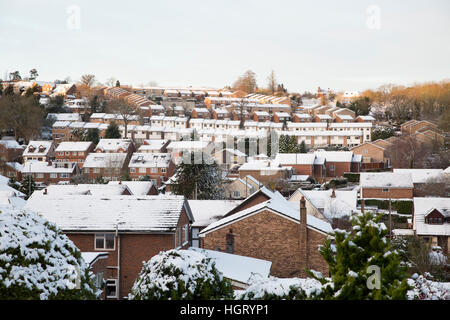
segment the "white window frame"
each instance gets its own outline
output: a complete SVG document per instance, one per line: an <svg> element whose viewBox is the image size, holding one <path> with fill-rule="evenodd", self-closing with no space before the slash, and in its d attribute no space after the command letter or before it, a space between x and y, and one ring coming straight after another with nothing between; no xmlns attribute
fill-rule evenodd
<svg viewBox="0 0 450 320"><path fill-rule="evenodd" d="M146 173L147 172L147 168L143 167L140 167L139 169L139 173Z"/></svg>
<svg viewBox="0 0 450 320"><path fill-rule="evenodd" d="M382 192L389 192L390 190L390 188L383 187L382 190Z"/></svg>
<svg viewBox="0 0 450 320"><path fill-rule="evenodd" d="M135 173L136 172L136 168L130 168L130 173Z"/></svg>
<svg viewBox="0 0 450 320"><path fill-rule="evenodd" d="M94 249L97 250L115 251L115 245L116 243L114 233L100 233L96 233L94 237ZM113 244L113 248L106 248L106 236L107 234L109 235L113 235L113 240L114 238ZM98 248L97 245L97 239L99 238L103 238L103 242L104 244L103 248Z"/></svg>
<svg viewBox="0 0 450 320"><path fill-rule="evenodd" d="M56 173L50 173L50 178L58 178L58 174Z"/></svg>
<svg viewBox="0 0 450 320"><path fill-rule="evenodd" d="M105 294L106 298L111 299L117 299L118 297L118 279L107 279L106 281L105 290ZM107 289L108 286L113 286L117 289L115 291L116 295L114 296L108 296L106 295ZM112 285L108 285L109 281L115 283Z"/></svg>

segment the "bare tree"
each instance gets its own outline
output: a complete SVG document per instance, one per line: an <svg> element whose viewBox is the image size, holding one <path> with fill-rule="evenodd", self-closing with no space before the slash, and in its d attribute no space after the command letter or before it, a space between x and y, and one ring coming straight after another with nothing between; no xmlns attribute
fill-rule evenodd
<svg viewBox="0 0 450 320"><path fill-rule="evenodd" d="M96 83L95 75L91 74L84 74L86 75L82 75L80 81L81 83L90 88L91 87Z"/></svg>
<svg viewBox="0 0 450 320"><path fill-rule="evenodd" d="M244 113L246 111L246 107L248 104L248 100L244 98L241 98L237 104L238 110L239 108L240 116L239 114L240 122L240 129L243 129L244 127L245 120Z"/></svg>
<svg viewBox="0 0 450 320"><path fill-rule="evenodd" d="M107 86L111 87L115 86L116 82L117 79L113 77L111 77L107 79L105 83L106 83Z"/></svg>
<svg viewBox="0 0 450 320"><path fill-rule="evenodd" d="M233 89L236 90L240 90L248 93L252 93L257 89L257 85L256 76L254 72L250 70L247 70L244 74L237 79L233 85Z"/></svg>
<svg viewBox="0 0 450 320"><path fill-rule="evenodd" d="M136 106L132 105L123 99L115 99L117 100L112 100L107 103L106 110L107 113L111 113L117 115L123 123L125 128L124 134L124 138L127 138L128 129L128 125L132 120L137 118L140 119L141 113L140 109Z"/></svg>
<svg viewBox="0 0 450 320"><path fill-rule="evenodd" d="M270 91L272 95L276 92L278 83L277 82L274 70L273 69L268 77L267 76L268 90Z"/></svg>

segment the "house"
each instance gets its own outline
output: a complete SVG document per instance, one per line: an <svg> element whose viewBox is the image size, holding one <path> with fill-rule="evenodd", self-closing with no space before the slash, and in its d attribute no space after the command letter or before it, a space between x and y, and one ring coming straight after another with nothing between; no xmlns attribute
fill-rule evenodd
<svg viewBox="0 0 450 320"><path fill-rule="evenodd" d="M361 157L355 157L352 151L325 151L322 149L320 149L314 152L317 159L324 159L316 161L318 164L324 162L325 166L325 177L330 178L337 177L341 177L347 172L360 172L360 164L362 160Z"/></svg>
<svg viewBox="0 0 450 320"><path fill-rule="evenodd" d="M328 123L332 121L332 120L331 116L324 114L317 114L313 116L313 121L316 122Z"/></svg>
<svg viewBox="0 0 450 320"><path fill-rule="evenodd" d="M350 217L354 213L358 212L357 207L357 203L358 195L356 190L336 190L332 189L326 190L307 190L297 189L290 197L288 201L298 203L303 196L306 202L307 213L320 219L331 223L334 218Z"/></svg>
<svg viewBox="0 0 450 320"><path fill-rule="evenodd" d="M296 123L303 122L311 122L312 119L310 115L305 113L294 113L292 117L292 122Z"/></svg>
<svg viewBox="0 0 450 320"><path fill-rule="evenodd" d="M297 277L306 276L304 269L313 269L325 275L329 274L327 264L319 254L318 248L328 236L332 229L329 223L307 214L304 198L297 204L288 201L280 194L266 189L253 194L219 220L211 224L200 232L202 248L207 249L266 260L272 262L271 274L278 277Z"/></svg>
<svg viewBox="0 0 450 320"><path fill-rule="evenodd" d="M128 165L129 170L129 174L132 180L138 180L143 177L147 175L156 186L160 187L164 181L166 181L175 173L176 167L172 159L171 154L167 153L133 153L133 154Z"/></svg>
<svg viewBox="0 0 450 320"><path fill-rule="evenodd" d="M335 122L340 123L349 123L354 121L354 118L352 116L344 114L337 113L335 119L334 117Z"/></svg>
<svg viewBox="0 0 450 320"><path fill-rule="evenodd" d="M56 162L49 161L47 162L34 160L30 160L23 164L22 171L22 176L27 176L32 175L34 182L47 185L52 184L56 184L62 182L69 182L74 175L79 174L80 171L76 163L72 163L60 164Z"/></svg>
<svg viewBox="0 0 450 320"><path fill-rule="evenodd" d="M225 182L223 187L224 191L224 197L228 199L238 200L243 199L244 199L257 190L251 184L246 181L246 179L236 178L229 178L229 181Z"/></svg>
<svg viewBox="0 0 450 320"><path fill-rule="evenodd" d="M369 169L386 168L390 166L390 160L388 154L387 147L383 147L381 143L369 142L365 142L357 146L351 147L350 149L353 153L362 157L361 169L366 170L364 169Z"/></svg>
<svg viewBox="0 0 450 320"><path fill-rule="evenodd" d="M365 116L362 115L358 116L357 116L355 120L357 122L369 122L373 124L377 120L373 117L368 115Z"/></svg>
<svg viewBox="0 0 450 320"><path fill-rule="evenodd" d="M213 250L209 250L192 247L189 249L203 254L214 261L216 269L221 272L224 278L230 280L234 290L243 290L249 287L251 280L256 276L262 279L269 277L271 268L272 262L265 260L221 252ZM238 268L235 266L241 266Z"/></svg>
<svg viewBox="0 0 450 320"><path fill-rule="evenodd" d="M198 156L203 155L199 159L203 158L204 159L211 157L211 152L213 148L213 144L207 141L172 141L167 147L167 151L172 154L172 158L175 164L179 164L182 161L192 161L190 156L192 152L193 153Z"/></svg>
<svg viewBox="0 0 450 320"><path fill-rule="evenodd" d="M64 163L76 163L80 169L81 169L86 158L89 153L93 152L95 146L92 142L88 141L83 142L79 141L77 142L61 142L55 150L56 157L55 158L55 162Z"/></svg>
<svg viewBox="0 0 450 320"><path fill-rule="evenodd" d="M191 113L191 117L194 118L199 118L208 119L211 117L210 112L207 108L194 108Z"/></svg>
<svg viewBox="0 0 450 320"><path fill-rule="evenodd" d="M413 191L414 187L411 174L409 173L397 173L389 172L369 173L365 172L360 174L360 178L361 198L368 199L380 199L384 200L389 199L413 199Z"/></svg>
<svg viewBox="0 0 450 320"><path fill-rule="evenodd" d="M109 256L106 260L107 272L103 275L106 281L105 291L106 299L121 299L127 296L131 289L142 268L142 261L147 261L159 252L176 248L186 248L190 246L190 226L193 221L188 202L179 196L137 196L123 195L115 196L63 195L52 196L41 191L33 193L27 202L26 208L38 213L44 218L54 224L66 234L82 252L108 252Z"/></svg>
<svg viewBox="0 0 450 320"><path fill-rule="evenodd" d="M248 159L249 162L242 164L238 170L240 179L245 178L245 176L251 175L252 176L265 185L283 180L289 179L292 175L292 167L285 166L281 166L276 160L260 160Z"/></svg>
<svg viewBox="0 0 450 320"><path fill-rule="evenodd" d="M138 149L139 154L140 153L166 153L167 151L167 147L170 142L170 140L158 139L160 140L155 140L145 139L143 143Z"/></svg>
<svg viewBox="0 0 450 320"><path fill-rule="evenodd" d="M71 184L62 185L61 183L57 185L49 185L42 191L43 195L55 196L72 195L86 195L98 197L101 196L131 195L133 194L130 189L124 184L111 185L109 184L79 184L75 185Z"/></svg>
<svg viewBox="0 0 450 320"><path fill-rule="evenodd" d="M251 115L251 119L256 122L263 122L270 121L270 114L266 111L254 111Z"/></svg>
<svg viewBox="0 0 450 320"><path fill-rule="evenodd" d="M214 158L220 166L224 164L228 166L228 167L234 164L243 164L245 163L247 159L247 155L245 153L238 150L237 149L225 148L214 153Z"/></svg>
<svg viewBox="0 0 450 320"><path fill-rule="evenodd" d="M13 178L17 181L21 181L22 179L22 175L23 165L18 162L5 162L1 164L0 165L0 174L9 178Z"/></svg>
<svg viewBox="0 0 450 320"><path fill-rule="evenodd" d="M82 118L80 114L78 113L48 113L46 119L49 120L58 121L81 122L82 120Z"/></svg>
<svg viewBox="0 0 450 320"><path fill-rule="evenodd" d="M54 141L39 140L41 141L31 141L30 140L22 155L24 163L31 160L41 161L46 162L54 159L55 155L55 151L56 147Z"/></svg>
<svg viewBox="0 0 450 320"><path fill-rule="evenodd" d="M273 115L273 122L278 123L284 123L288 121L290 121L291 117L289 113L285 112L275 112Z"/></svg>
<svg viewBox="0 0 450 320"><path fill-rule="evenodd" d="M127 153L125 154L130 155L135 151L135 147L134 144L131 139L100 139L97 145L94 150L94 152L99 153Z"/></svg>
<svg viewBox="0 0 450 320"><path fill-rule="evenodd" d="M107 263L107 259L110 253L106 252L81 252L81 256L85 262L88 266L88 270L94 274L95 280L95 287L100 291L103 287L103 282L107 280L103 277L108 273ZM106 295L103 290L99 298L105 301Z"/></svg>
<svg viewBox="0 0 450 320"><path fill-rule="evenodd" d="M127 171L128 157L127 153L97 153L89 153L84 163L82 171L86 177L92 181L96 179L101 177L108 180L119 180L123 174Z"/></svg>
<svg viewBox="0 0 450 320"><path fill-rule="evenodd" d="M449 254L450 244L450 198L444 198L428 197L424 198L418 197L414 197L413 202L414 206L413 219L413 229L416 235L426 240L430 241L433 246L440 246L446 256Z"/></svg>
<svg viewBox="0 0 450 320"><path fill-rule="evenodd" d="M151 181L110 181L109 180L108 185L125 185L130 191L132 195L140 196L151 195L158 195L158 190L155 184Z"/></svg>
<svg viewBox="0 0 450 320"><path fill-rule="evenodd" d="M308 175L313 177L321 175L321 171L318 170L321 168L315 168L315 162L316 156L315 154L305 153L289 154L291 153L278 153L274 159L282 166L292 167L293 171L293 174L298 175Z"/></svg>
<svg viewBox="0 0 450 320"><path fill-rule="evenodd" d="M235 200L187 200L194 220L191 227L192 237L192 247L200 247L200 241L199 234L201 230L208 226L212 223L217 221L222 218L225 214L235 207L241 203L241 201ZM212 207L215 210L211 210Z"/></svg>
<svg viewBox="0 0 450 320"><path fill-rule="evenodd" d="M0 160L6 162L16 162L21 160L24 149L13 137L9 137L5 136L0 140Z"/></svg>
<svg viewBox="0 0 450 320"><path fill-rule="evenodd" d="M429 183L439 184L443 190L450 187L445 185L444 174L444 169L400 169L394 168L393 173L411 174L412 180L414 187L414 197L420 197L428 195L423 189Z"/></svg>

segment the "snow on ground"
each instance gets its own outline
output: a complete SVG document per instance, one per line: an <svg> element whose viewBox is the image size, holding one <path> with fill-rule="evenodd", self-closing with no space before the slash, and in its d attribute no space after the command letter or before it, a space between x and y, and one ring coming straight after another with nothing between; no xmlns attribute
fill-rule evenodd
<svg viewBox="0 0 450 320"><path fill-rule="evenodd" d="M407 296L409 300L417 299L422 300L450 300L450 282L438 282L429 280L424 276L415 274L408 280L408 284L414 287L413 289L408 291Z"/></svg>

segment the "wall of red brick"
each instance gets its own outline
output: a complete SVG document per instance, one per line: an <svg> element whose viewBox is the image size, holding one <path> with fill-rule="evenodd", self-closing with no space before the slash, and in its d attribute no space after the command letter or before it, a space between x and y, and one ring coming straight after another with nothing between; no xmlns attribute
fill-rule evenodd
<svg viewBox="0 0 450 320"><path fill-rule="evenodd" d="M271 274L278 277L290 277L305 276L303 269L307 267L306 262L300 259L300 237L299 224L268 211L265 211L246 218L214 231L205 235L203 242L204 248L214 250L226 251L226 234L232 229L235 241L234 248L234 254L252 257L272 261ZM309 267L319 271L328 269L325 262L318 254L317 246L326 236L308 229L307 236L307 244L310 263Z"/></svg>
<svg viewBox="0 0 450 320"><path fill-rule="evenodd" d="M396 189L392 188L391 187L390 192L384 192L383 193L382 188L361 188L362 196L364 198L386 199L390 199L389 198L390 195L392 199L397 199L408 198L412 199L413 197L413 188L403 188L405 189L400 188Z"/></svg>

